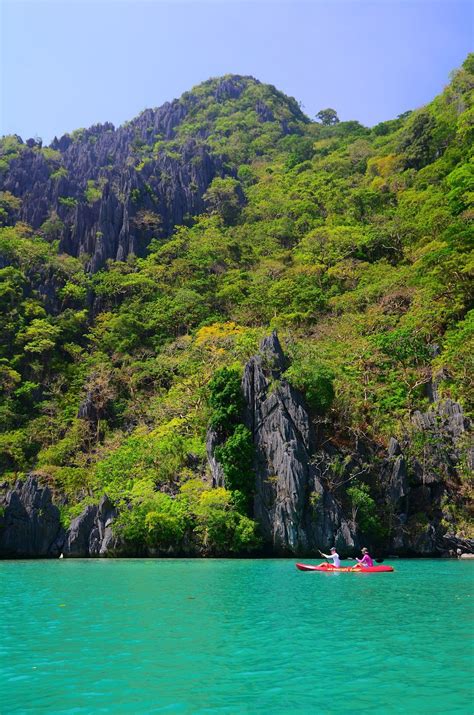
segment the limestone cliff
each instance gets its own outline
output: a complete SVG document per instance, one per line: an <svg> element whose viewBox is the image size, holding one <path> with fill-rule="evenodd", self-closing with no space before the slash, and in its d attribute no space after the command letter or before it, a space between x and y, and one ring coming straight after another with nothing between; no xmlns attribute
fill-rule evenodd
<svg viewBox="0 0 474 715"><path fill-rule="evenodd" d="M473 468L474 450L468 448L472 427L458 403L448 400L434 402L428 413L414 412L411 431L399 439L391 438L387 451L366 439L340 447L329 423L322 434L317 434L303 395L284 379L287 361L275 332L262 341L259 352L246 363L242 381L245 408L242 418L251 433L255 451L254 471L255 479L253 515L259 524L266 554L285 555L316 555L317 549L328 550L334 543L342 555L351 555L363 542L380 553L416 556L455 555L457 551L474 553L474 542L460 534L452 507L460 500L460 463L465 459L467 468ZM127 545L114 533L113 524L118 512L105 495L98 505L90 505L64 529L50 489L40 484L35 476L19 481L4 493L0 519L0 558L72 557L159 555L181 555L172 548L157 552L138 545ZM383 533L376 535L364 532L351 510L347 489L358 474L370 486L384 527ZM209 464L214 486L225 485L224 473L214 454L220 438L210 429L207 441ZM200 555L192 544L187 544L186 555Z"/></svg>
<svg viewBox="0 0 474 715"><path fill-rule="evenodd" d="M359 440L343 448L337 445L333 428L326 426L324 437L318 439L303 396L284 379L283 374L288 365L275 332L261 343L259 353L250 359L245 367L242 384L246 407L243 419L251 432L256 451L254 516L259 523L266 546L274 553L313 553L318 549L327 549L334 543L341 553L349 554L364 542L380 551L404 555L430 556L451 553L456 549L474 551L474 543L457 532L455 518L450 514L449 505L459 498L459 466L466 442L470 439L470 421L465 417L459 404L449 400L436 402L427 413L415 412L412 417L412 431L401 440L391 439L387 451L369 440ZM380 535L365 533L353 516L347 490L358 475L371 487L383 528ZM217 439L211 430L208 434L208 457L215 484L225 483L222 470L214 455ZM467 450L467 459L472 469L473 451ZM421 455L414 442L423 444Z"/></svg>
<svg viewBox="0 0 474 715"><path fill-rule="evenodd" d="M3 500L0 522L0 557L5 558L32 558L53 557L59 555L65 531L61 528L59 508L52 502L52 495L50 489L39 485L35 478L30 477L24 481L18 481L13 489L8 490Z"/></svg>
<svg viewBox="0 0 474 715"><path fill-rule="evenodd" d="M4 495L0 520L0 558L46 558L57 557L61 554L66 557L90 557L122 555L127 554L127 548L113 532L112 525L117 512L107 497L103 497L98 505L87 506L83 512L73 520L67 530L62 527L60 516L60 510L53 502L53 496L49 487L40 485L36 477L31 475L23 481L19 481Z"/></svg>
<svg viewBox="0 0 474 715"><path fill-rule="evenodd" d="M54 139L49 147L43 148L41 142L32 139L25 142L16 136L17 150L5 174L0 172L0 191L9 192L20 201L20 208L13 212L11 219L27 222L36 230L40 229L52 240L59 239L59 250L74 256L84 256L89 270L93 273L103 267L108 259L125 260L129 254L142 255L152 238L160 239L169 235L174 227L205 210L204 194L215 177L236 176L238 167L222 149L216 149L211 141L220 112L245 108L255 112L259 127L271 121L280 137L295 130L296 125L307 121L296 102L251 77L232 75L204 83L181 97L156 109L147 109L134 119L117 128L111 123L98 124ZM214 107L212 118L208 120L208 105L211 100ZM277 99L275 111L266 103Z"/></svg>
<svg viewBox="0 0 474 715"><path fill-rule="evenodd" d="M255 472L256 478L255 517L260 524L265 541L278 553L290 552L295 553L307 552L318 548L328 548L335 543L349 547L354 545L353 533L333 495L324 487L320 470L312 461L316 443L314 431L302 395L281 376L287 366L276 332L263 340L259 354L250 359L245 368L242 384L246 405L244 420L251 431L256 451Z"/></svg>

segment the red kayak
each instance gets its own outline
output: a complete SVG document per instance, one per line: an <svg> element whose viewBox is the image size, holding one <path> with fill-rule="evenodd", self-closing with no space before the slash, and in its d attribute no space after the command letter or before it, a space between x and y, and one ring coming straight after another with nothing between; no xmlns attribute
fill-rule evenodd
<svg viewBox="0 0 474 715"><path fill-rule="evenodd" d="M338 568L328 563L323 563L316 565L297 563L296 568L302 571L338 572L365 573L393 572L394 570L392 566L379 565L371 567L362 567L358 564L353 566L342 566Z"/></svg>

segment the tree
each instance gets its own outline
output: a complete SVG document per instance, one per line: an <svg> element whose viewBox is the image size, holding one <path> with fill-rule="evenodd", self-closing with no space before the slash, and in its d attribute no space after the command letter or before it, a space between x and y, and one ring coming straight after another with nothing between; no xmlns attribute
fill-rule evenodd
<svg viewBox="0 0 474 715"><path fill-rule="evenodd" d="M303 162L311 159L314 153L313 148L314 141L308 137L303 137L295 135L291 135L286 137L282 140L281 144L289 154L284 167L289 170L295 166Z"/></svg>
<svg viewBox="0 0 474 715"><path fill-rule="evenodd" d="M352 515L352 521L354 526L358 526L364 534L375 537L384 535L384 528L377 511L377 506L373 498L371 497L368 485L358 481L354 481L351 487L347 490L347 494L350 500Z"/></svg>
<svg viewBox="0 0 474 715"><path fill-rule="evenodd" d="M333 402L335 396L334 385L334 375L331 369L325 365L307 358L298 362L294 362L284 375L291 384L304 393L307 401L313 411L319 415L324 415L330 408Z"/></svg>
<svg viewBox="0 0 474 715"><path fill-rule="evenodd" d="M0 225L7 224L11 222L21 206L21 200L8 191L0 191Z"/></svg>
<svg viewBox="0 0 474 715"><path fill-rule="evenodd" d="M331 108L326 108L328 109L323 109L319 111L316 115L316 119L318 119L323 125L327 126L331 126L336 124L340 121L335 110Z"/></svg>
<svg viewBox="0 0 474 715"><path fill-rule="evenodd" d="M404 165L406 169L411 168L418 170L424 167L436 158L436 150L434 133L436 126L436 120L427 110L420 110L411 117L399 141L398 150L404 154Z"/></svg>
<svg viewBox="0 0 474 715"><path fill-rule="evenodd" d="M454 215L458 215L469 208L473 206L474 200L474 166L471 164L464 164L450 173L446 179L446 182L450 190L447 197L451 210Z"/></svg>
<svg viewBox="0 0 474 715"><path fill-rule="evenodd" d="M237 180L230 178L215 178L204 195L204 199L211 212L218 213L226 225L231 225L236 222L240 214L241 194L240 185Z"/></svg>
<svg viewBox="0 0 474 715"><path fill-rule="evenodd" d="M223 367L215 373L209 384L209 403L212 410L210 422L212 427L228 435L239 421L244 405L243 396L241 386L241 377L239 371L234 368Z"/></svg>
<svg viewBox="0 0 474 715"><path fill-rule="evenodd" d="M18 333L17 339L18 343L22 345L25 353L36 354L44 354L53 350L60 334L60 329L56 326L52 325L47 319L39 319L35 318L24 330Z"/></svg>
<svg viewBox="0 0 474 715"><path fill-rule="evenodd" d="M250 499L253 494L254 488L254 477L252 468L254 455L254 448L250 431L244 424L238 424L232 435L228 438L224 444L217 447L215 451L215 455L222 467L225 477L225 483L227 488L232 491L237 491L241 493L247 501L250 507Z"/></svg>

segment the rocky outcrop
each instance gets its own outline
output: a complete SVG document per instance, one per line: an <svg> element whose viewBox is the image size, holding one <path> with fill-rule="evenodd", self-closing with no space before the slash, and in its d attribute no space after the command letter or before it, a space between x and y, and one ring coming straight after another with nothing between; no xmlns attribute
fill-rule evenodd
<svg viewBox="0 0 474 715"><path fill-rule="evenodd" d="M213 120L198 122L195 131L186 133L186 139L178 135L178 129L188 120L192 125L197 112L206 108L206 98L212 96L215 106L238 99L249 87L261 85L255 78L233 75L202 84L199 93L187 92L182 97L155 109L147 109L130 122L116 128L111 123L99 124L56 139L45 149L36 141L21 142L5 173L0 175L0 190L10 192L22 202L12 218L26 222L36 229L42 229L50 240L60 239L60 250L75 256L89 256L88 267L92 273L103 267L108 259L125 260L129 254L142 255L151 240L168 236L176 226L205 210L204 194L215 177L237 175L238 165L232 165L227 154L217 152L212 141L207 141L214 131ZM271 109L263 99L251 100L261 123L274 122L282 137L287 132L290 115L296 124L307 121L295 101L269 87L265 92L277 98L281 111ZM51 223L56 227L51 235Z"/></svg>
<svg viewBox="0 0 474 715"><path fill-rule="evenodd" d="M392 437L389 444L388 451L388 457L385 463L385 470L386 479L385 481L386 495L390 504L399 507L402 501L408 492L408 480L407 463L405 458L401 452L399 441Z"/></svg>
<svg viewBox="0 0 474 715"><path fill-rule="evenodd" d="M19 481L7 491L1 503L0 530L0 558L52 558L62 556L67 557L93 557L116 556L126 554L135 555L113 531L112 526L117 513L107 496L103 496L99 504L87 506L81 514L71 522L69 529L65 530L61 525L59 508L53 503L51 490L46 486L41 486L35 476L30 476L24 481Z"/></svg>
<svg viewBox="0 0 474 715"><path fill-rule="evenodd" d="M63 557L96 557L118 555L124 550L125 546L118 537L113 534L112 525L117 513L107 496L103 496L99 505L90 505L76 518L72 521L66 536L63 548Z"/></svg>
<svg viewBox="0 0 474 715"><path fill-rule="evenodd" d="M459 555L473 550L474 542L455 531L455 520L447 505L456 504L459 492L459 463L463 460L472 465L473 453L466 444L470 429L470 422L463 413L461 406L451 400L437 401L427 413L415 412L412 417L412 429L401 439L392 438L385 453L381 452L380 446L364 438L343 447L335 446L339 441L328 427L324 439L317 438L302 395L282 377L288 365L277 337L274 333L263 340L258 354L251 358L245 368L242 385L246 408L242 418L251 432L255 450L255 484L254 517L259 523L264 540L271 554L313 553L318 549L327 549L334 544L342 554L352 553L363 542L380 551L409 556ZM371 494L382 522L379 535L361 533L353 516L347 489L358 478L370 486ZM215 449L219 442L219 436L210 429L207 441L208 459L214 486L226 485L222 469L215 457Z"/></svg>
<svg viewBox="0 0 474 715"><path fill-rule="evenodd" d="M320 468L314 465L312 458L316 444L315 434L302 395L281 376L288 365L275 332L261 343L259 354L250 359L245 368L242 385L246 406L244 421L251 432L256 451L255 468L256 477L254 515L260 525L264 539L276 553L306 553L318 548L328 548L335 543L345 549L354 546L354 535L335 498L324 486Z"/></svg>
<svg viewBox="0 0 474 715"><path fill-rule="evenodd" d="M267 554L314 554L318 549L327 550L334 544L342 555L350 555L364 543L380 551L405 556L459 556L474 552L474 541L459 528L456 514L466 508L461 498L459 464L472 467L473 451L469 443L471 424L459 404L451 400L435 401L428 412L413 413L411 429L402 437L391 439L386 451L368 440L342 444L328 424L324 437L316 435L304 398L283 376L288 365L277 336L275 332L262 341L259 352L246 364L242 381L245 409L241 417L250 431L255 449L255 482L253 516L259 523ZM66 531L61 527L60 513L47 486L42 486L33 475L6 490L0 502L0 558L7 558L84 557L157 555L203 555L191 541L162 551L124 543L114 532L112 525L118 513L105 495L99 504L87 506ZM352 512L347 487L360 477L369 487L385 529L377 537L362 533ZM225 485L225 475L214 454L220 436L211 429L206 442L214 487Z"/></svg>
<svg viewBox="0 0 474 715"><path fill-rule="evenodd" d="M22 201L17 218L30 224L33 228L48 231L48 224L54 219L60 239L60 250L75 256L90 255L89 269L92 273L98 271L108 259L125 260L129 254L142 255L151 238L169 235L174 226L182 223L185 217L202 213L205 208L203 196L214 177L224 175L223 161L191 140L183 146L179 156L162 154L149 158L143 168L134 154L133 145L137 131L131 126L115 129L103 124L88 131L79 139L67 143L54 164L35 148L24 148L18 158L13 159L5 177L0 179L0 189L11 192ZM67 175L57 178L57 171L64 171Z"/></svg>
<svg viewBox="0 0 474 715"><path fill-rule="evenodd" d="M393 438L390 442L387 459L382 463L381 480L385 490L385 501L391 517L391 530L388 548L391 552L403 555L424 555L455 554L457 550L473 550L473 541L453 532L445 525L454 519L447 505L459 502L459 465L462 459L472 466L473 447L469 445L471 427L470 420L464 415L461 405L450 399L434 402L429 411L423 413L419 411L413 412L411 429L405 436L402 444Z"/></svg>
<svg viewBox="0 0 474 715"><path fill-rule="evenodd" d="M206 442L206 447L208 463L212 479L212 487L220 487L224 486L225 480L222 467L215 457L215 452L216 448L220 443L220 439L218 433L213 428L209 428L207 433Z"/></svg>
<svg viewBox="0 0 474 715"><path fill-rule="evenodd" d="M59 508L53 504L50 488L39 485L37 480L30 475L25 481L18 481L12 489L8 490L1 503L0 530L0 557L7 558L37 558L58 556L64 539L64 531L61 525Z"/></svg>

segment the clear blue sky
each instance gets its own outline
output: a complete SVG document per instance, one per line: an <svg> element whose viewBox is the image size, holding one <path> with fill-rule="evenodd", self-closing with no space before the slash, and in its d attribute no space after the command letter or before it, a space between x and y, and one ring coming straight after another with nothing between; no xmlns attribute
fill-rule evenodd
<svg viewBox="0 0 474 715"><path fill-rule="evenodd" d="M159 0L1 0L1 86L0 133L19 133L24 139L36 135L47 141L73 129L109 120L118 125L148 107L158 106L207 78L231 72L252 75L295 97L311 117L322 107L335 107L341 119L357 119L368 126L430 101L447 83L451 69L459 66L473 45L473 3L469 0L259 0L177 0L166 2Z"/></svg>

